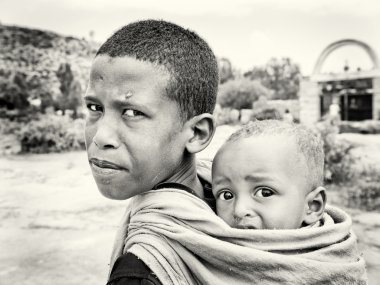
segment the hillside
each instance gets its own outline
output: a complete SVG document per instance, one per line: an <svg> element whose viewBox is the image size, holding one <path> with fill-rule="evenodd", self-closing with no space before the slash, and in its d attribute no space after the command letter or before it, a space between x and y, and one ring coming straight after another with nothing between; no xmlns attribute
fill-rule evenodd
<svg viewBox="0 0 380 285"><path fill-rule="evenodd" d="M14 26L0 25L0 108L5 106L9 109L18 109L26 105L34 99L38 99L54 101L65 93L62 87L63 78L68 66L71 71L71 79L77 81L76 90L83 91L87 83L91 61L95 54L97 48L96 44L85 40L67 36L63 36L53 32Z"/></svg>

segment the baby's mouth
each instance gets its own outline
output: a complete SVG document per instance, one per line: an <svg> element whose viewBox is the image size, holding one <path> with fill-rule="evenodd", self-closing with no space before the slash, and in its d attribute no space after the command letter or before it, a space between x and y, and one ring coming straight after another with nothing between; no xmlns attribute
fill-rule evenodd
<svg viewBox="0 0 380 285"><path fill-rule="evenodd" d="M255 226L246 224L238 224L234 226L234 228L241 229L257 229Z"/></svg>

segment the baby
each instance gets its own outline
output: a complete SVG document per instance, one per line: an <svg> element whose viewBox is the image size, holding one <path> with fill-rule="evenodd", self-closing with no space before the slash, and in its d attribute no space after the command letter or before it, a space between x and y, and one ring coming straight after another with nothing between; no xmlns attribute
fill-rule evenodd
<svg viewBox="0 0 380 285"><path fill-rule="evenodd" d="M310 226L317 226L321 220L324 212L326 201L326 195L323 180L324 159L323 144L319 136L301 125L292 124L275 120L253 121L233 134L217 153L213 161L212 172L213 191L216 201L217 214L229 225L234 228L253 229L295 229Z"/></svg>
<svg viewBox="0 0 380 285"><path fill-rule="evenodd" d="M364 260L357 249L356 238L351 229L351 219L342 210L326 205L326 192L322 186L324 154L320 137L302 126L279 121L262 121L249 124L231 136L215 156L212 169L213 193L216 199L217 216L209 205L185 188L174 190L167 186L143 193L131 200L126 247L147 251L149 265L162 284L329 284L333 285L348 284L367 284Z"/></svg>

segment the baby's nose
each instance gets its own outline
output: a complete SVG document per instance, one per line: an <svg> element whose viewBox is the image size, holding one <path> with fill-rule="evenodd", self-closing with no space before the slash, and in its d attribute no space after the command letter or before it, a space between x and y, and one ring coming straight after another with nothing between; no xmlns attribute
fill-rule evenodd
<svg viewBox="0 0 380 285"><path fill-rule="evenodd" d="M254 212L252 208L252 206L249 202L251 201L243 200L239 200L235 202L234 215L236 219L241 219L245 217L249 217L254 216Z"/></svg>

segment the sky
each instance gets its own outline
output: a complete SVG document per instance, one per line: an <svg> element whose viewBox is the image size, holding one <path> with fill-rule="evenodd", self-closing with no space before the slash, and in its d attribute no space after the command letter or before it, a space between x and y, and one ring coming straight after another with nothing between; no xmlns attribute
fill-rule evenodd
<svg viewBox="0 0 380 285"><path fill-rule="evenodd" d="M170 21L196 32L209 43L217 56L228 58L235 69L244 72L255 66L262 66L272 57L289 57L300 66L303 75L310 75L319 55L327 45L342 39L356 39L369 44L380 56L380 1L376 0L219 0L194 0L190 1L158 0L90 0L86 1L74 0L0 0L0 23L8 25L15 25L53 31L64 35L89 38L90 30L94 31L94 39L100 42L104 41L115 31L124 25L137 20L152 18ZM372 63L364 50L355 46L345 46L333 52L327 59L321 71L341 71L346 62L352 69L372 69Z"/></svg>

